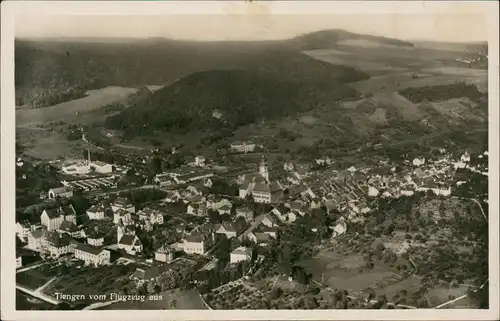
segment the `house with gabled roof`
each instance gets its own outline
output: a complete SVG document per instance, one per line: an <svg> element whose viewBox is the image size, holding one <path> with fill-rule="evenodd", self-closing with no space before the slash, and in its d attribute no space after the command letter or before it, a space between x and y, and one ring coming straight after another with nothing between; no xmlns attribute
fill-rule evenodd
<svg viewBox="0 0 500 321"><path fill-rule="evenodd" d="M60 236L60 235L56 233L51 233L47 238L47 250L51 257L56 258L62 255L73 252L73 245L77 243L68 235L64 235Z"/></svg>
<svg viewBox="0 0 500 321"><path fill-rule="evenodd" d="M151 209L153 208L146 207L137 213L138 219L139 221L144 222L148 222L152 225L161 225L165 222L164 221L163 213L156 209Z"/></svg>
<svg viewBox="0 0 500 321"><path fill-rule="evenodd" d="M252 251L251 249L246 247L241 246L233 250L230 254L230 263L233 264L243 261L247 261L251 259L252 255Z"/></svg>
<svg viewBox="0 0 500 321"><path fill-rule="evenodd" d="M220 215L224 215L227 214L227 215L231 214L231 212L232 206L224 205L220 207L217 210Z"/></svg>
<svg viewBox="0 0 500 321"><path fill-rule="evenodd" d="M103 248L99 247L95 247L88 245L82 244L78 244L74 249L75 258L82 260L88 265L93 264L94 266L98 266L110 264L111 256L109 251Z"/></svg>
<svg viewBox="0 0 500 321"><path fill-rule="evenodd" d="M20 221L16 223L16 234L21 241L26 242L29 234L34 229L29 221L25 220L26 221Z"/></svg>
<svg viewBox="0 0 500 321"><path fill-rule="evenodd" d="M160 248L155 251L155 260L158 261L168 263L172 262L174 260L175 252L172 248L163 246L160 247Z"/></svg>
<svg viewBox="0 0 500 321"><path fill-rule="evenodd" d="M279 217L283 216L289 212L290 212L290 208L283 203L279 203L278 205L274 207L272 211L275 215Z"/></svg>
<svg viewBox="0 0 500 321"><path fill-rule="evenodd" d="M237 208L236 209L236 217L242 217L244 218L246 222L248 222L252 221L254 217L254 213L253 210L252 210L247 207L239 207Z"/></svg>
<svg viewBox="0 0 500 321"><path fill-rule="evenodd" d="M167 174L159 174L155 176L154 180L155 184L159 185L161 187L166 187L175 184L175 180L173 179L171 175Z"/></svg>
<svg viewBox="0 0 500 321"><path fill-rule="evenodd" d="M56 230L59 228L63 221L67 220L76 224L76 213L72 205L64 206L59 208L49 209L44 209L41 215L40 219L43 226L47 227L47 230L50 231Z"/></svg>
<svg viewBox="0 0 500 321"><path fill-rule="evenodd" d="M259 182L255 183L251 192L253 199L258 203L277 203L282 198L283 194L283 189L279 182L273 181L275 182L267 183Z"/></svg>
<svg viewBox="0 0 500 321"><path fill-rule="evenodd" d="M174 190L170 190L166 192L166 196L164 200L167 203L175 203L179 202L182 198L182 197L179 192L180 191Z"/></svg>
<svg viewBox="0 0 500 321"><path fill-rule="evenodd" d="M203 204L205 202L205 198L201 195L193 195L191 196L190 196L185 199L185 203L190 204Z"/></svg>
<svg viewBox="0 0 500 321"><path fill-rule="evenodd" d="M128 212L131 213L135 213L136 210L135 207L127 198L123 197L118 197L111 205L111 209L115 212L119 210L123 210Z"/></svg>
<svg viewBox="0 0 500 321"><path fill-rule="evenodd" d="M183 250L185 253L190 254L196 254L203 255L207 252L209 240L204 235L198 234L193 234L195 233L192 234L187 236L181 241L183 242L178 243L179 248Z"/></svg>
<svg viewBox="0 0 500 321"><path fill-rule="evenodd" d="M87 237L87 243L92 246L99 247L99 246L103 246L104 242L104 237L103 233L97 232L91 232Z"/></svg>
<svg viewBox="0 0 500 321"><path fill-rule="evenodd" d="M28 248L34 251L44 251L47 247L48 245L46 237L49 233L49 232L44 226L44 228L36 230L31 231L28 235L27 240L28 238Z"/></svg>
<svg viewBox="0 0 500 321"><path fill-rule="evenodd" d="M258 228L258 232L262 232L269 235L274 239L277 238L278 233L278 229L279 228L275 227L259 226Z"/></svg>
<svg viewBox="0 0 500 321"><path fill-rule="evenodd" d="M65 198L69 198L73 197L73 188L70 186L62 186L64 187L53 188L48 191L48 198L50 199Z"/></svg>
<svg viewBox="0 0 500 321"><path fill-rule="evenodd" d="M118 224L121 222L125 225L125 226L134 224L134 221L132 217L132 213L124 209L121 209L121 208L114 211L113 216L113 223Z"/></svg>
<svg viewBox="0 0 500 321"><path fill-rule="evenodd" d="M81 232L78 228L73 222L69 221L63 221L57 231L61 234L66 234L71 236L72 237L78 238L81 236Z"/></svg>
<svg viewBox="0 0 500 321"><path fill-rule="evenodd" d="M136 235L126 234L127 235L123 235L118 243L118 248L120 249L124 249L128 254L135 255L142 252L143 251L143 247L142 243L138 237Z"/></svg>
<svg viewBox="0 0 500 321"><path fill-rule="evenodd" d="M205 223L205 224L197 226L194 230L202 235L210 235L213 233L215 233L216 227L216 225L211 223Z"/></svg>
<svg viewBox="0 0 500 321"><path fill-rule="evenodd" d="M271 235L263 232L262 231L254 230L246 235L246 238L254 243L259 245L262 246L267 246L269 242L273 239Z"/></svg>
<svg viewBox="0 0 500 321"><path fill-rule="evenodd" d="M190 197L195 196L199 196L203 195L202 191L200 189L193 185L189 185L185 190L186 190L188 196Z"/></svg>
<svg viewBox="0 0 500 321"><path fill-rule="evenodd" d="M261 225L262 224L268 227L278 227L279 225L278 221L270 214L269 213L264 215L263 216L261 221Z"/></svg>
<svg viewBox="0 0 500 321"><path fill-rule="evenodd" d="M225 198L219 199L215 199L207 201L207 207L217 210L222 207L226 206L231 208L233 206L232 202Z"/></svg>
<svg viewBox="0 0 500 321"><path fill-rule="evenodd" d="M204 216L207 214L207 210L205 205L201 204L197 204L193 203L194 204L189 204L187 207L187 213L193 215L200 216Z"/></svg>
<svg viewBox="0 0 500 321"><path fill-rule="evenodd" d="M224 222L221 224L217 224L215 227L215 233L218 234L224 234L229 239L235 237L237 237L239 233L238 229L231 223Z"/></svg>
<svg viewBox="0 0 500 321"><path fill-rule="evenodd" d="M91 220L104 220L105 218L105 208L104 206L100 204L101 205L94 205L87 209L86 213L90 221Z"/></svg>

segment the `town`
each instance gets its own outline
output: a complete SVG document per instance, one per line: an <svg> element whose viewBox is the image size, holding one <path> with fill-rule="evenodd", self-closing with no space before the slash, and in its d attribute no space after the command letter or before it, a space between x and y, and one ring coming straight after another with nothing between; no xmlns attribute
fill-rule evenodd
<svg viewBox="0 0 500 321"><path fill-rule="evenodd" d="M190 159L185 157L173 167L161 166L166 157L156 150L144 157L132 156L140 167L111 164L98 160L100 151L94 154L88 149L82 152L83 159L45 162L20 155L16 161L18 188L32 188L32 175L49 175L47 188L18 207L16 216L17 290L30 295L32 302L49 303L63 309L96 309L137 303L90 299L97 293L106 298L118 291L123 295L163 294L163 307L223 309L232 308L394 308L439 307L454 303L456 297L481 287L473 272L457 267L458 261L438 274L426 273L441 253L439 247L457 245L460 253L474 261L477 231L467 236L451 228L450 218L461 224L487 219L487 151L470 155L467 150L452 152L442 149L431 156L423 156L396 162L384 157L372 158L370 163L339 167L335 158L326 155L309 163L275 159L265 146L248 141L229 144L225 152L228 157L247 159L246 165L222 165L202 155ZM435 293L433 299L419 300L423 290ZM171 148L167 157L182 153L182 149ZM411 281L411 289L396 286ZM459 243L449 243L456 237L463 237ZM186 293L199 299L185 299ZM323 268L316 260L328 262ZM267 156L274 159L271 167Z"/></svg>

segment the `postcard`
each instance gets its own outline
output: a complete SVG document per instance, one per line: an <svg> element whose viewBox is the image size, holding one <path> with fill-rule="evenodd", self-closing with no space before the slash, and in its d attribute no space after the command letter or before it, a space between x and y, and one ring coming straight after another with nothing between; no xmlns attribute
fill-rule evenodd
<svg viewBox="0 0 500 321"><path fill-rule="evenodd" d="M498 116L498 2L413 1L401 2L355 1L90 1L7 1L2 3L2 112L1 320L150 320L495 320L499 318L499 287Z"/></svg>

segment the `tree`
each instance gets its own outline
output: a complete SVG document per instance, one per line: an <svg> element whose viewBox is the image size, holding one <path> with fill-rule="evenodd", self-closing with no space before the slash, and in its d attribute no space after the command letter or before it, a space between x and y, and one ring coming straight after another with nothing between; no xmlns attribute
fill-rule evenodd
<svg viewBox="0 0 500 321"><path fill-rule="evenodd" d="M221 240L221 241L217 247L217 248L214 253L214 256L218 259L221 264L227 264L228 261L229 263L229 259L231 248L231 241L225 237Z"/></svg>
<svg viewBox="0 0 500 321"><path fill-rule="evenodd" d="M295 269L295 277L300 284L304 284L305 285L309 283L309 279L308 276L305 271L304 268L300 267L294 267Z"/></svg>
<svg viewBox="0 0 500 321"><path fill-rule="evenodd" d="M270 299L274 300L280 297L283 293L282 289L278 287L274 287L271 291L270 295Z"/></svg>

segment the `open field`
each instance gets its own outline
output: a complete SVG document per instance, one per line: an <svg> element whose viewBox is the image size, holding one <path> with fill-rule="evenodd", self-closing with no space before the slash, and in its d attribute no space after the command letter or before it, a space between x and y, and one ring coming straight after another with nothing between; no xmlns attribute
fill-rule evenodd
<svg viewBox="0 0 500 321"><path fill-rule="evenodd" d="M36 298L19 290L16 290L16 310L52 310L54 307L54 305Z"/></svg>
<svg viewBox="0 0 500 321"><path fill-rule="evenodd" d="M437 285L428 291L428 295L431 306L435 306L439 305L448 301L459 297L467 293L468 287L463 285L456 287L451 287L447 285L446 286L442 285Z"/></svg>
<svg viewBox="0 0 500 321"><path fill-rule="evenodd" d="M35 290L43 285L51 279L51 277L42 273L36 269L26 271L22 272L16 274L16 283L26 288L33 290Z"/></svg>
<svg viewBox="0 0 500 321"><path fill-rule="evenodd" d="M361 255L351 254L347 256L332 252L322 251L319 255L311 259L301 262L301 265L305 268L308 273L312 273L313 279L327 285L332 288L343 289L352 292L361 292L366 289L388 279L395 280L399 275L384 265L376 264L373 269L364 269L365 262Z"/></svg>
<svg viewBox="0 0 500 321"><path fill-rule="evenodd" d="M241 281L237 281L222 286L211 291L211 293L204 295L205 301L213 308L217 310L230 309L262 309L266 308L266 300L262 292L258 289L249 284L247 284Z"/></svg>
<svg viewBox="0 0 500 321"><path fill-rule="evenodd" d="M25 147L25 153L30 156L37 158L50 160L64 158L80 158L83 147L82 141L68 141L64 135L55 131L43 130L35 128L30 129L26 128L17 128L16 130L17 142Z"/></svg>
<svg viewBox="0 0 500 321"><path fill-rule="evenodd" d="M401 291L405 290L409 292L413 289L418 289L421 283L421 277L413 275L404 280L390 285L381 289L376 290L376 295L386 295L387 299L392 302L395 295L400 295L402 298Z"/></svg>
<svg viewBox="0 0 500 321"><path fill-rule="evenodd" d="M145 300L144 302L138 301L131 301L114 303L98 309L96 310L140 310L144 309L149 310L185 309L193 309L197 310L206 309L206 308L197 292L194 290L183 291L183 290L176 289L163 292L157 295L162 295L162 300Z"/></svg>
<svg viewBox="0 0 500 321"><path fill-rule="evenodd" d="M115 265L109 266L105 266L94 268L87 267L79 269L73 266L54 282L43 291L50 295L57 292L68 294L78 294L89 295L110 293L128 286L130 282L129 277L135 270L137 264L130 264L119 266Z"/></svg>
<svg viewBox="0 0 500 321"><path fill-rule="evenodd" d="M25 108L16 110L16 126L26 126L30 124L41 124L63 119L66 121L69 119L78 117L77 113L80 114L92 111L99 108L114 102L122 101L129 95L137 91L135 88L130 88L110 86L99 90L91 90L87 92L87 97L82 98L43 108L31 109Z"/></svg>
<svg viewBox="0 0 500 321"><path fill-rule="evenodd" d="M461 56L460 52L448 50L431 50L424 48L399 48L391 46L391 48L375 47L368 48L363 46L357 47L351 45L335 50L315 50L306 52L310 57L334 64L340 64L357 68L370 74L372 78L351 84L355 88L364 93L372 93L380 91L392 92L409 87L418 87L426 85L437 85L448 84L460 81L477 85L479 90L483 92L487 91L487 70L461 67L447 65L446 61L453 61Z"/></svg>

